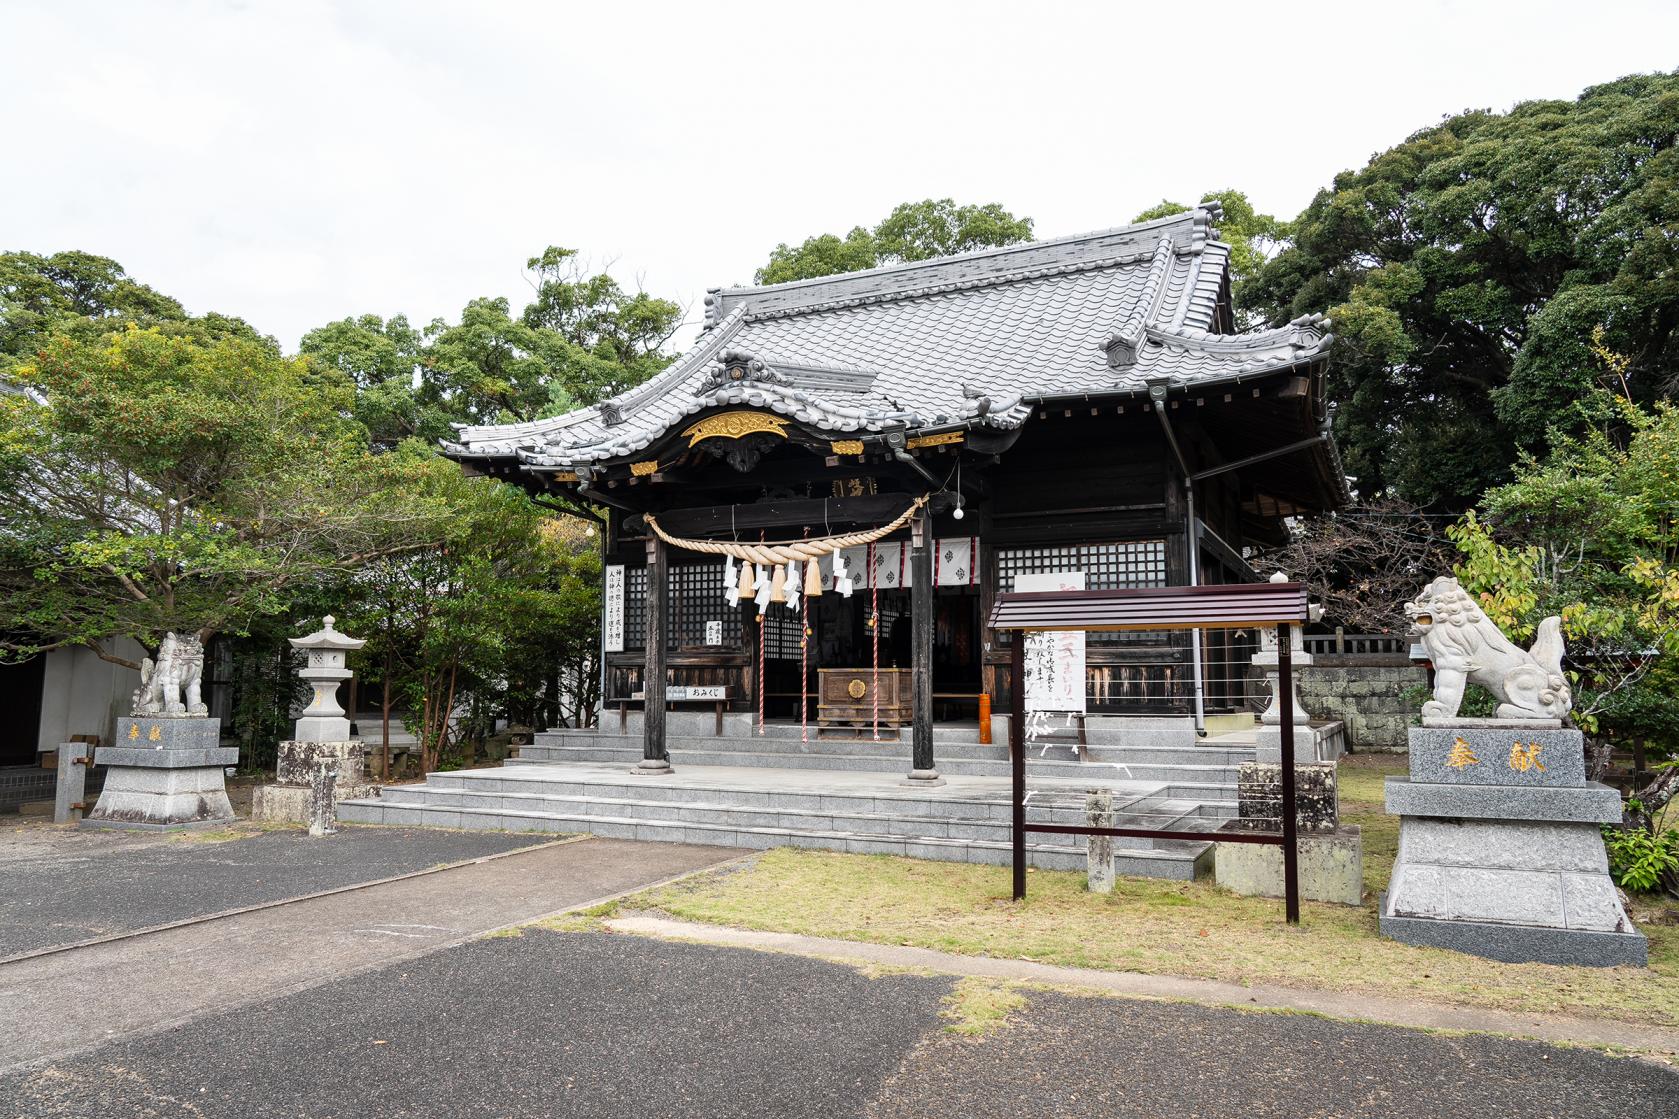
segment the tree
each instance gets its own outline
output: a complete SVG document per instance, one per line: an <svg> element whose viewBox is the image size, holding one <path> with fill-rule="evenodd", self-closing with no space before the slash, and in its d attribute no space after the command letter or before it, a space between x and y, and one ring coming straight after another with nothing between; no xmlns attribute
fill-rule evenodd
<svg viewBox="0 0 1679 1119"><path fill-rule="evenodd" d="M1243 192L1230 189L1204 194L1203 202L1218 202L1222 212L1216 226L1219 239L1231 247L1230 263L1233 291L1239 304L1245 286L1286 241L1290 232L1289 224L1270 215L1258 213ZM1189 206L1168 200L1163 201L1131 219L1139 224L1190 210Z"/></svg>
<svg viewBox="0 0 1679 1119"><path fill-rule="evenodd" d="M1402 606L1452 562L1456 552L1442 524L1414 506L1395 499L1381 499L1329 514L1299 520L1293 527L1288 545L1263 553L1255 564L1261 572L1279 570L1308 585L1312 598L1323 605L1327 621L1369 633L1405 632L1409 625Z"/></svg>
<svg viewBox="0 0 1679 1119"><path fill-rule="evenodd" d="M1014 244L1032 239L1032 219L1016 217L996 203L958 206L949 198L900 204L872 230L857 226L842 238L831 234L812 236L796 247L781 243L772 251L769 262L754 275L758 284L774 284Z"/></svg>
<svg viewBox="0 0 1679 1119"><path fill-rule="evenodd" d="M1617 402L1621 423L1561 438L1545 462L1527 456L1516 466L1513 481L1488 491L1479 516L1472 513L1450 531L1462 555L1457 571L1466 589L1479 597L1489 617L1520 643L1530 638L1540 617L1561 616L1575 682L1575 717L1587 730L1617 737L1649 739L1667 753L1679 750L1679 499L1679 409L1665 401L1646 411L1623 399Z"/></svg>
<svg viewBox="0 0 1679 1119"><path fill-rule="evenodd" d="M303 335L299 352L349 377L356 388L353 415L366 427L375 444L389 447L408 437L433 442L449 435L452 415L439 396L420 376L425 354L425 337L400 314L386 321L375 315L362 315L327 324Z"/></svg>
<svg viewBox="0 0 1679 1119"><path fill-rule="evenodd" d="M357 577L347 623L370 640L363 652L364 680L384 686L385 719L401 712L420 744L426 769L468 760L470 742L488 737L500 712L560 723L582 719L598 699L599 558L596 549L562 522L550 518L518 489L484 479L462 480L446 540L438 548L380 558Z"/></svg>
<svg viewBox="0 0 1679 1119"><path fill-rule="evenodd" d="M111 638L127 635L152 648L166 630L190 632L204 638L283 611L298 590L358 569L376 558L429 547L448 524L461 472L414 444L391 454L371 454L361 427L348 418L354 389L342 376L323 376L313 362L280 357L266 344L235 335L207 343L132 326L92 342L57 336L34 361L13 368L14 378L40 396L0 394L0 484L10 496L0 519L0 652L23 659L53 647L83 645L130 667L106 647Z"/></svg>
<svg viewBox="0 0 1679 1119"><path fill-rule="evenodd" d="M257 342L261 337L244 321L219 314L191 317L180 303L129 277L116 260L71 250L46 256L22 252L0 253L0 377L19 363L29 360L55 335L65 335L87 342L131 323L204 339L240 337Z"/></svg>
<svg viewBox="0 0 1679 1119"><path fill-rule="evenodd" d="M1631 358L1629 382L1634 398L1644 404L1671 393L1679 376L1679 241L1671 235L1679 219L1679 73L1633 76L1588 89L1575 101L1527 102L1503 114L1481 110L1450 117L1335 179L1293 223L1293 239L1243 291L1245 304L1279 323L1308 312L1328 312L1339 340L1330 388L1342 450L1365 495L1389 492L1428 506L1461 511L1490 486L1509 480L1518 451L1540 452L1553 430L1577 433L1588 420L1578 407L1593 387L1588 341L1595 326L1604 327L1610 345Z"/></svg>

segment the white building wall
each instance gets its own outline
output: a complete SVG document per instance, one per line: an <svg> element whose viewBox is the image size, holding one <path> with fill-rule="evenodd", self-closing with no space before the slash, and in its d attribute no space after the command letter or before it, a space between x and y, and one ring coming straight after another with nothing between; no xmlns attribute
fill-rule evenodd
<svg viewBox="0 0 1679 1119"><path fill-rule="evenodd" d="M102 660L88 649L58 649L45 655L42 705L37 750L50 750L73 735L98 735L102 743L112 744L116 720L127 712L133 691L139 687L139 672ZM139 643L119 638L108 647L115 654L138 662L146 655Z"/></svg>

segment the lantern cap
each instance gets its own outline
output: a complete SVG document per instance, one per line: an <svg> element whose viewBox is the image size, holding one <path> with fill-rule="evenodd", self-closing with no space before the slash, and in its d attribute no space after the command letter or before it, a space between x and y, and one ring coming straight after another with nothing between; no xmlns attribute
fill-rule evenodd
<svg viewBox="0 0 1679 1119"><path fill-rule="evenodd" d="M358 650L366 644L365 640L352 638L334 629L335 618L331 615L323 617L323 628L301 638L290 638L289 642L295 648L303 650L325 649L349 651Z"/></svg>

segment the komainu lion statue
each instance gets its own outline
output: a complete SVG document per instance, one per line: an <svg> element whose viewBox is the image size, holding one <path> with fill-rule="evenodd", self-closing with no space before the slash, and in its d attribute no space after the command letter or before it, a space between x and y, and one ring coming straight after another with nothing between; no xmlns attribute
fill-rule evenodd
<svg viewBox="0 0 1679 1119"><path fill-rule="evenodd" d="M142 664L140 686L133 695L133 715L201 715L207 713L207 707L202 700L201 689L204 650L197 636L168 632L160 644L156 661L146 657Z"/></svg>
<svg viewBox="0 0 1679 1119"><path fill-rule="evenodd" d="M1440 576L1404 609L1419 634L1435 670L1434 697L1421 708L1424 717L1457 717L1467 683L1479 684L1497 697L1496 717L1503 719L1565 719L1571 708L1570 688L1561 668L1564 645L1558 616L1541 621L1531 651L1518 649L1496 626L1454 577Z"/></svg>

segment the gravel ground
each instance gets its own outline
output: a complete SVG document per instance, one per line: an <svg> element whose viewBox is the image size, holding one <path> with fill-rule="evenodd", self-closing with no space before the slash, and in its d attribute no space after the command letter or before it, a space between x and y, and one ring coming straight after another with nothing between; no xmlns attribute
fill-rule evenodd
<svg viewBox="0 0 1679 1119"><path fill-rule="evenodd" d="M29 1072L0 1077L0 1117L111 1117L469 1119L511 1117L923 1117L1262 1117L1471 1116L1641 1119L1679 1115L1679 1074L1643 1062L1485 1037L1449 1037L1307 1017L1039 992L999 1031L975 1040L946 1032L937 1014L951 979L891 973L871 978L852 968L794 956L618 936L528 930L522 936L478 940L238 1011L220 1013Z"/></svg>
<svg viewBox="0 0 1679 1119"><path fill-rule="evenodd" d="M60 826L0 830L0 957L359 883L531 845L553 838L519 834L383 828L348 828L332 836L313 840L301 831L266 832L232 840L208 841L188 834L166 838L144 833L81 831Z"/></svg>

